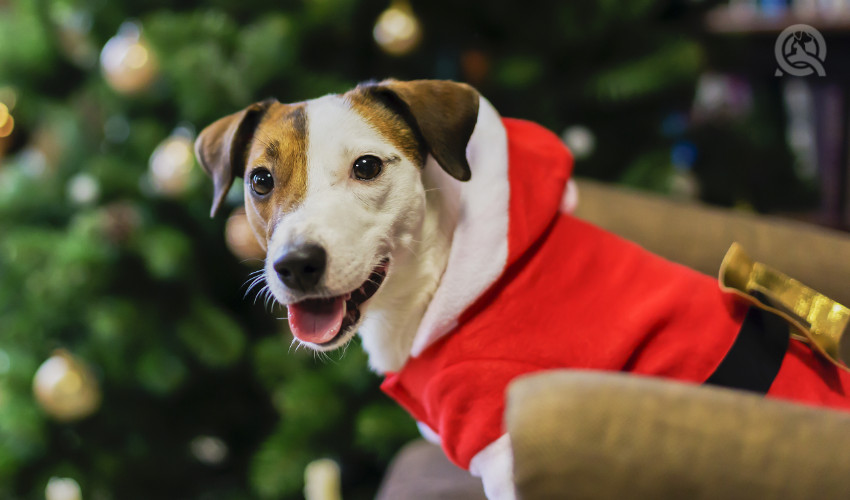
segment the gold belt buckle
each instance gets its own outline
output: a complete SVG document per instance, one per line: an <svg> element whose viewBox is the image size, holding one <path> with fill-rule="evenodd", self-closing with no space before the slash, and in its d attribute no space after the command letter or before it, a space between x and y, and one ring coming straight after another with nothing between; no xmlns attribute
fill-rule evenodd
<svg viewBox="0 0 850 500"><path fill-rule="evenodd" d="M731 247L724 258L720 268L719 283L724 291L735 293L754 305L783 317L789 324L792 336L807 343L839 367L850 372L850 309L778 271L758 262L754 262L736 241Z"/></svg>

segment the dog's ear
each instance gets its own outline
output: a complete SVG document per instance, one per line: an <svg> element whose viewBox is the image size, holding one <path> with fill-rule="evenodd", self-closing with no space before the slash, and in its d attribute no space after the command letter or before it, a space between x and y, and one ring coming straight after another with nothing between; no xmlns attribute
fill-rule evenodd
<svg viewBox="0 0 850 500"><path fill-rule="evenodd" d="M222 118L209 125L200 133L195 142L195 153L199 163L212 178L214 185L214 198L210 215L214 216L225 198L235 178L244 175L248 149L257 126L271 105L278 101L272 99L255 103L240 111Z"/></svg>
<svg viewBox="0 0 850 500"><path fill-rule="evenodd" d="M377 97L401 114L419 136L425 147L445 171L462 182L471 179L471 172L466 156L466 147L477 122L479 103L479 93L469 85L450 81L431 80L399 81L387 80L367 88Z"/></svg>

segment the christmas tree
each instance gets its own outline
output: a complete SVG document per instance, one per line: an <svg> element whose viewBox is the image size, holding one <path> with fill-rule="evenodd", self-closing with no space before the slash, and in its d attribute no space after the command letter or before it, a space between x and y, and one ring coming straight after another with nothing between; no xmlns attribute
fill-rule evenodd
<svg viewBox="0 0 850 500"><path fill-rule="evenodd" d="M263 292L257 273L263 256L240 214L241 194L238 182L225 204L230 217L208 218L212 186L194 162L191 146L196 131L216 119L271 95L287 103L345 90L365 79L449 78L471 82L506 115L536 120L560 132L577 147L578 173L664 191L674 170L669 155L676 142L691 141L696 152L726 138L728 130L664 129L665 120L687 111L711 51L686 22L702 15L680 3L656 0L577 2L428 2L329 0L272 3L258 0L169 2L133 0L0 0L0 498L49 498L64 487L93 499L176 498L300 498L307 464L328 457L340 465L345 498L370 498L393 452L417 434L412 420L378 391L379 377L368 370L360 347L320 356L291 346L282 311ZM759 203L759 195L723 179L707 166L696 171L715 201ZM754 154L724 158L724 172L744 166ZM790 169L788 152L782 149L773 167ZM800 185L792 175L774 200ZM762 138L737 137L743 147ZM761 135L783 133L778 124Z"/></svg>

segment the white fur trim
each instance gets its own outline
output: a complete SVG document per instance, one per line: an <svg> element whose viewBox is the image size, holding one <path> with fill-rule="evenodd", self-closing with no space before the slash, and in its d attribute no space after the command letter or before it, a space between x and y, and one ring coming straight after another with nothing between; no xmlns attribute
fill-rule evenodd
<svg viewBox="0 0 850 500"><path fill-rule="evenodd" d="M491 443L472 458L469 467L470 473L482 479L486 496L490 500L515 500L516 494L513 477L513 458L510 438L507 433Z"/></svg>
<svg viewBox="0 0 850 500"><path fill-rule="evenodd" d="M506 264L508 249L507 242L509 198L507 137L505 128L497 111L483 96L480 100L478 119L467 148L467 155L472 172L471 181L460 183L459 218L453 237L448 263L440 284L431 301L418 328L410 354L416 356L455 327L460 314L474 302L501 274ZM429 157L429 163L435 162Z"/></svg>
<svg viewBox="0 0 850 500"><path fill-rule="evenodd" d="M416 424L420 433L425 440L433 444L441 445L441 439L438 433L432 429L426 424L417 420Z"/></svg>
<svg viewBox="0 0 850 500"><path fill-rule="evenodd" d="M560 209L561 212L567 214L572 214L578 206L579 200L579 192L578 187L574 180L570 179L567 184L566 189L562 198Z"/></svg>

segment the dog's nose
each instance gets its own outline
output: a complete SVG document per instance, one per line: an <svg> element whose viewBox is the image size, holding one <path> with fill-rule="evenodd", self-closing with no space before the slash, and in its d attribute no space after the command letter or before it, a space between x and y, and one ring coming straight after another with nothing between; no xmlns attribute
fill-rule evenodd
<svg viewBox="0 0 850 500"><path fill-rule="evenodd" d="M305 244L291 248L274 263L274 268L285 285L293 290L304 291L312 289L319 282L326 268L327 254L322 246L315 244Z"/></svg>

